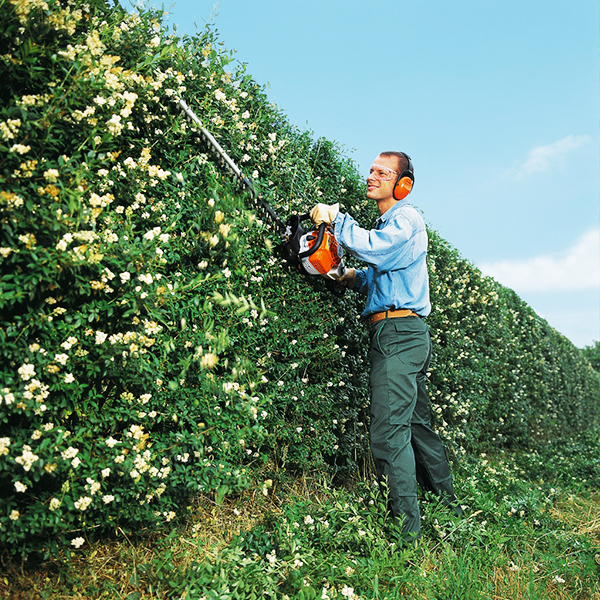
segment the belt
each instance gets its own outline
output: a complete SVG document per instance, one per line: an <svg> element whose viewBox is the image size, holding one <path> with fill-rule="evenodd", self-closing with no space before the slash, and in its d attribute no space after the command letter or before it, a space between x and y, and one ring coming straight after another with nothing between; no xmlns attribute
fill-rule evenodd
<svg viewBox="0 0 600 600"><path fill-rule="evenodd" d="M418 317L421 316L414 312L410 309L396 309L394 310L389 310L371 314L366 319L367 325L370 326L379 321L383 319L390 318L394 318L412 316Z"/></svg>

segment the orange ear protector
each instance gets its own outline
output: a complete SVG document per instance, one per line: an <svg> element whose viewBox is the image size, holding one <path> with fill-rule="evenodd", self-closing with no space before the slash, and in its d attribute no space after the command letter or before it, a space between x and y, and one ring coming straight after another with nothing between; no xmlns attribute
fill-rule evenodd
<svg viewBox="0 0 600 600"><path fill-rule="evenodd" d="M407 160L408 164L406 169L399 174L393 189L393 197L397 200L402 200L409 194L413 187L414 181L414 171L411 159L406 153L401 153Z"/></svg>

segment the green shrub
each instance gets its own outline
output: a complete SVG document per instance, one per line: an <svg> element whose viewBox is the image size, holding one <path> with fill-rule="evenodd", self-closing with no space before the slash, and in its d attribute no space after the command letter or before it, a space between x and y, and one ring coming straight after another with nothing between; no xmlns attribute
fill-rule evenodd
<svg viewBox="0 0 600 600"><path fill-rule="evenodd" d="M102 1L0 0L3 27L0 33L0 341L1 345L0 540L12 553L80 548L87 538L120 528L127 532L151 529L185 514L186 499L198 491L214 493L217 499L285 471L326 471L340 479L356 475L368 458L366 330L356 322L363 301L349 293L341 299L328 294L321 280L306 278L283 263L276 249L280 240L272 224L257 217L248 198L200 140L175 103L183 97L282 217L305 212L317 201L336 201L366 224L374 218L355 166L335 144L292 127L209 28L195 37L174 38L161 26L161 12L144 9L131 13ZM430 320L438 351L431 375L431 391L441 432L457 451L479 446L523 445L597 424L598 376L563 337L554 332L510 291L482 276L432 231L432 292L437 311Z"/></svg>

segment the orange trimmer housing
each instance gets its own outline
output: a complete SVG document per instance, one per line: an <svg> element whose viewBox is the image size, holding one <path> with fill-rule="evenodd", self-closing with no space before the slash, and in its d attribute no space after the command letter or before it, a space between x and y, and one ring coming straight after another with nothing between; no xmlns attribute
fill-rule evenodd
<svg viewBox="0 0 600 600"><path fill-rule="evenodd" d="M300 251L298 255L303 269L308 273L314 275L320 275L330 279L336 280L343 276L345 272L345 267L343 261L343 252L342 248L338 243L330 226L323 223L318 228L303 235L300 239Z"/></svg>

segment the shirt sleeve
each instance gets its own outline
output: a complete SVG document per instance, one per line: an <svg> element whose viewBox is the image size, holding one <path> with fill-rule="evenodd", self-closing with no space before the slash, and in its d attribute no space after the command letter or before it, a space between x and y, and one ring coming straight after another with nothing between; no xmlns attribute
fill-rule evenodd
<svg viewBox="0 0 600 600"><path fill-rule="evenodd" d="M356 277L354 285L352 289L357 292L362 294L366 296L368 293L367 277L367 273L365 269L356 270Z"/></svg>
<svg viewBox="0 0 600 600"><path fill-rule="evenodd" d="M368 230L361 228L351 215L339 212L334 221L336 239L350 254L363 261L381 273L405 268L413 263L426 249L426 238L424 249L422 245L418 235L420 227L403 214L398 214L388 221L379 229ZM422 231L426 230L423 224Z"/></svg>

